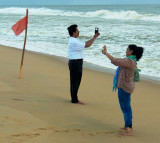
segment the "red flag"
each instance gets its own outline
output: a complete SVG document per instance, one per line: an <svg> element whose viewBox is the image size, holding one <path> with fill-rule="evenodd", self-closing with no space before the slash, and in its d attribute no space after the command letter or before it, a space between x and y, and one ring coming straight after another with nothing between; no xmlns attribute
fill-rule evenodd
<svg viewBox="0 0 160 143"><path fill-rule="evenodd" d="M28 21L28 13L27 16L26 16L20 20L14 25L12 26L12 30L13 30L16 36L17 36L23 32L27 27Z"/></svg>

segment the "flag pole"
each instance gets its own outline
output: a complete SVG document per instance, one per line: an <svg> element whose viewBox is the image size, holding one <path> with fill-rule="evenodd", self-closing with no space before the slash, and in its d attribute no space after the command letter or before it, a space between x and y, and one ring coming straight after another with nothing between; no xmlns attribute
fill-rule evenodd
<svg viewBox="0 0 160 143"><path fill-rule="evenodd" d="M20 69L20 74L19 78L21 79L22 77L22 73L23 63L25 50L26 43L27 35L27 27L26 25L25 33L24 44L22 54L21 64ZM26 15L28 19L28 9L26 9Z"/></svg>

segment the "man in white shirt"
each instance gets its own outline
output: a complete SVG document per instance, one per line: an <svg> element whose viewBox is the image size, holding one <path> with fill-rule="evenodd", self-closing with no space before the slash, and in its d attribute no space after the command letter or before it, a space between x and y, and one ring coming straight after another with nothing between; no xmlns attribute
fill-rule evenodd
<svg viewBox="0 0 160 143"><path fill-rule="evenodd" d="M96 39L96 38L101 34L97 33L93 36L93 38L86 42L83 42L78 39L79 33L78 26L76 25L70 25L72 26L68 27L68 31L70 36L68 46L68 50L69 62L68 64L70 72L70 84L71 102L74 103L83 104L83 102L79 101L77 95L81 80L82 75L83 57L83 49L86 48L90 47Z"/></svg>

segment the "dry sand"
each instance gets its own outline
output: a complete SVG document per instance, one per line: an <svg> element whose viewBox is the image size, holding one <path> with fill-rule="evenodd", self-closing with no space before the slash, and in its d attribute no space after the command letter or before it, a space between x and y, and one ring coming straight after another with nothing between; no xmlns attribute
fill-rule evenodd
<svg viewBox="0 0 160 143"><path fill-rule="evenodd" d="M3 46L0 46L0 124L0 143L128 143L126 142L135 143L160 143L160 124L159 126L160 118L160 84L157 84L151 81L142 81L136 84L136 88L132 96L133 123L134 135L133 137L123 137L118 135L118 129L123 126L124 123L122 113L120 109L117 97L117 93L112 93L112 83L113 75L88 69L84 69L83 76L79 92L79 99L85 103L85 105L70 104L69 79L68 62L55 57L27 51L25 54L23 71L22 75L22 79L19 79L19 74L21 55L21 50Z"/></svg>

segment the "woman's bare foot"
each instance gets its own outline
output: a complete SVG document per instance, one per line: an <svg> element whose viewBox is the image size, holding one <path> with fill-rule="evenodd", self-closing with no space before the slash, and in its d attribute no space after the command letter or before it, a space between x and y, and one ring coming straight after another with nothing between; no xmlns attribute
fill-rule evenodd
<svg viewBox="0 0 160 143"><path fill-rule="evenodd" d="M126 131L126 127L124 127L122 128L118 129L121 131Z"/></svg>
<svg viewBox="0 0 160 143"><path fill-rule="evenodd" d="M124 128L120 128L119 131L126 131L127 129L127 127L122 127ZM130 129L133 131L133 129L131 127Z"/></svg>
<svg viewBox="0 0 160 143"><path fill-rule="evenodd" d="M127 127L128 128L124 128L124 132L121 132L120 135L125 136L133 136L133 132L131 128Z"/></svg>

